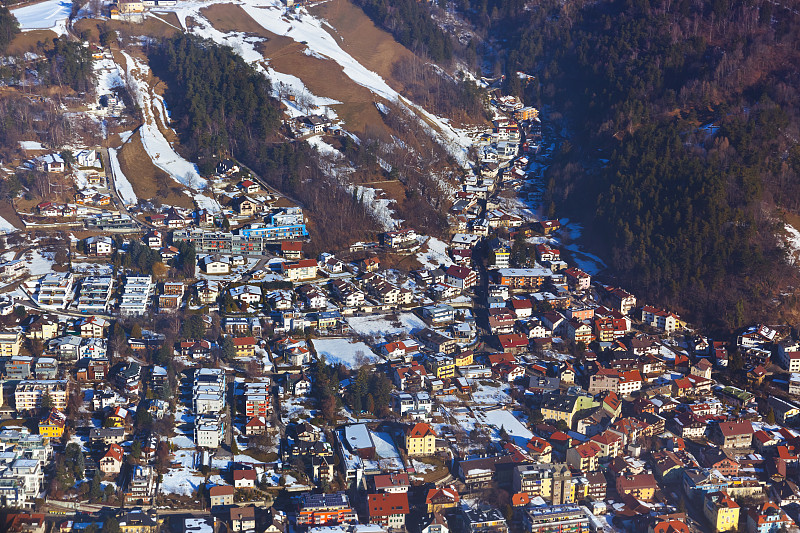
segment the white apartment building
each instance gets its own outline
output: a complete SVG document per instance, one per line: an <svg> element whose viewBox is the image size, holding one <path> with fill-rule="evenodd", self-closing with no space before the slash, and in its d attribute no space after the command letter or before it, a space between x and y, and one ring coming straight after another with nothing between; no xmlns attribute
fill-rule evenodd
<svg viewBox="0 0 800 533"><path fill-rule="evenodd" d="M41 277L36 284L36 289L34 293L34 298L39 306L57 308L65 308L73 297L74 281L74 277L72 273L59 273L51 272Z"/></svg>
<svg viewBox="0 0 800 533"><path fill-rule="evenodd" d="M17 411L31 411L39 409L41 405L41 399L46 390L49 394L53 407L62 411L66 409L68 390L68 381L64 380L26 380L18 383L15 390L15 406Z"/></svg>
<svg viewBox="0 0 800 533"><path fill-rule="evenodd" d="M211 368L202 368L195 371L193 386L193 407L196 415L211 414L219 413L224 410L225 404L226 377L223 370Z"/></svg>
<svg viewBox="0 0 800 533"><path fill-rule="evenodd" d="M86 277L81 284L77 306L78 311L85 313L106 313L114 286L114 279L110 276Z"/></svg>
<svg viewBox="0 0 800 533"><path fill-rule="evenodd" d="M152 276L128 276L126 278L120 305L120 313L123 315L144 315L154 291L155 286L152 282Z"/></svg>
<svg viewBox="0 0 800 533"><path fill-rule="evenodd" d="M214 449L218 448L223 441L224 431L224 424L221 418L218 414L205 414L196 417L195 422L194 434L196 446L203 448Z"/></svg>

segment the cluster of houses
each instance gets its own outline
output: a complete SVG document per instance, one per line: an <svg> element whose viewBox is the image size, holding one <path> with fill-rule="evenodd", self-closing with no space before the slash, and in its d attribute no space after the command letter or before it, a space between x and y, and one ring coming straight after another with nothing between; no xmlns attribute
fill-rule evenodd
<svg viewBox="0 0 800 533"><path fill-rule="evenodd" d="M479 163L456 194L450 216L454 231L438 262L406 274L384 266L372 247L343 260L330 253L306 258L302 241L308 235L302 209L259 201L260 185L242 178L231 195L237 229L221 231L219 218L205 211L188 212L170 207L149 216L153 228L140 238L167 262L180 258L179 243L191 243L197 255L197 281L155 281L150 273L90 276L58 271L24 281L24 288L40 309L23 317L6 315L0 337L0 359L8 413L38 421L38 435L19 426L0 430L0 504L31 510L43 494L49 464L66 435L83 443L89 469L115 480L118 495L128 507L169 502L175 478L185 473L201 479L182 502L207 499L212 514L182 519L174 530L213 533L222 519L232 531L339 533L486 533L576 531L690 532L701 519L706 530L764 532L795 528L800 506L800 344L788 328L760 325L743 331L735 340L707 338L690 329L677 313L640 302L623 288L598 282L588 271L561 258L558 220L532 221L496 199L505 187L527 188L540 154L541 126L536 110L504 96L495 103L508 114L477 140ZM147 320L155 311L178 324L183 310L201 311L204 329L220 331L218 338L183 338L170 347L163 332L131 329L125 337L130 356L120 357L122 338L111 338L112 321ZM405 255L418 253L422 237L410 228L382 234L380 252ZM161 525L144 511L120 514L120 532L155 533ZM67 412L77 403L101 423L72 436ZM173 415L178 422L163 435L136 430L144 412L157 420ZM85 253L102 258L114 252L115 241L99 234L84 240ZM262 490L299 492L266 510L252 504ZM0 276L8 282L28 277L23 263L12 261L0 265ZM39 528L37 514L16 513L10 527ZM242 171L234 161L224 159L217 168L217 176L233 179ZM322 405L319 387L323 378L342 402ZM118 13L141 13L148 3L119 2ZM249 255L271 260L260 270L246 272ZM180 377L170 365L153 362L165 353L180 362ZM740 357L746 367L739 378L727 370ZM328 126L307 116L307 132Z"/></svg>

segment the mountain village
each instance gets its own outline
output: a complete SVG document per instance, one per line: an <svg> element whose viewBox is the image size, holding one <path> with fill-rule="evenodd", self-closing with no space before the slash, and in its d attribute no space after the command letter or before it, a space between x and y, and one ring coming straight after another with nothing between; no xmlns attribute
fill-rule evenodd
<svg viewBox="0 0 800 533"><path fill-rule="evenodd" d="M707 336L670 310L657 308L603 277L603 262L575 244L581 228L545 212L542 173L561 139L546 113L486 86L493 125L472 135L471 155L447 204L448 236L424 236L400 221L377 240L312 255L306 252L314 234L301 204L277 191L235 159L222 159L191 207L136 199L111 147L82 146L63 152L29 140L21 166L48 176L56 198L21 199L14 207L24 229L5 227L0 268L0 507L6 508L4 531L23 533L117 532L264 533L473 533L795 531L800 520L800 339L793 327L763 322L721 339ZM318 144L346 134L337 118L295 112L284 119L288 135ZM119 116L125 105L104 91L85 113L103 121ZM178 3L119 1L109 17L141 16L149 8ZM99 78L120 68L110 50L91 50Z"/></svg>

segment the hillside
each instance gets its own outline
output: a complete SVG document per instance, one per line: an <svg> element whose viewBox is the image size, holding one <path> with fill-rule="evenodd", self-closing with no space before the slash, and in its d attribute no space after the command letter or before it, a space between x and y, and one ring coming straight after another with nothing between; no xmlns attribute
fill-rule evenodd
<svg viewBox="0 0 800 533"><path fill-rule="evenodd" d="M650 300L683 311L696 320L722 327L736 327L760 315L767 303L795 281L796 271L784 262L782 213L800 209L798 129L798 43L800 20L795 12L770 2L720 0L710 3L616 0L596 2L544 0L525 10L522 2L487 1L480 3L456 2L474 27L493 36L498 60L505 64L505 90L523 95L530 104L546 106L563 117L563 129L569 136L545 176L549 183L546 202L586 226L585 241L613 267L610 274ZM515 74L518 70L536 77L526 85Z"/></svg>

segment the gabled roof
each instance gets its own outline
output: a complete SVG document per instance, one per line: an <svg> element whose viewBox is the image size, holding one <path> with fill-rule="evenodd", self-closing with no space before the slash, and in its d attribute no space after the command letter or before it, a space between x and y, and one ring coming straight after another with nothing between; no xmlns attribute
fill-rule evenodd
<svg viewBox="0 0 800 533"><path fill-rule="evenodd" d="M411 438L422 438L431 435L436 436L436 434L432 428L428 424L424 423L417 423L411 428L407 432L407 436Z"/></svg>

